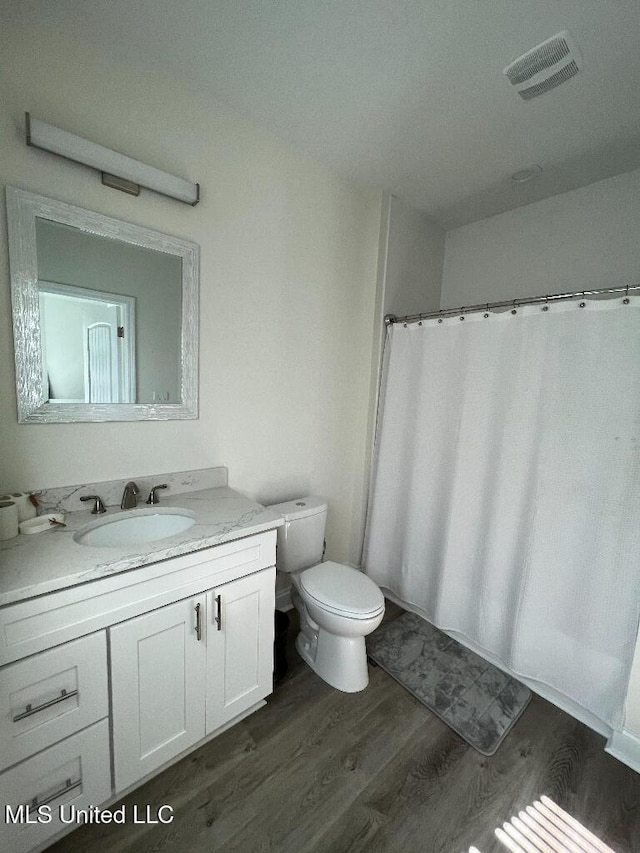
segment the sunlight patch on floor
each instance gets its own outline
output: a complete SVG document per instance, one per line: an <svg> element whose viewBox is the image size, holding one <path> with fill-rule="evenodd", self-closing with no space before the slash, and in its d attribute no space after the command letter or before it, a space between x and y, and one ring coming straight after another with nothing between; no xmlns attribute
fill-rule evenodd
<svg viewBox="0 0 640 853"><path fill-rule="evenodd" d="M495 834L502 844L513 853L616 853L612 849L561 808L548 797L543 795L540 800L535 802L495 830ZM481 853L477 848L471 847L468 853Z"/></svg>

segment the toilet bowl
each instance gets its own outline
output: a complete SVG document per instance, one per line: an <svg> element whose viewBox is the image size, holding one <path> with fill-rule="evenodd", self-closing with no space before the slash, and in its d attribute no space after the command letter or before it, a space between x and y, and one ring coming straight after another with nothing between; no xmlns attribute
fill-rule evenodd
<svg viewBox="0 0 640 853"><path fill-rule="evenodd" d="M345 692L356 692L365 689L369 681L366 654L365 636L369 634L381 623L384 613L384 599L380 590L372 580L357 570L335 562L325 562L303 571L293 577L302 628L296 642L296 647L303 658L319 676L332 686Z"/></svg>
<svg viewBox="0 0 640 853"><path fill-rule="evenodd" d="M327 510L327 503L320 498L309 497L272 506L284 516L285 523L278 531L277 570L289 573L292 584L292 601L300 616L300 632L296 640L296 648L305 662L328 684L345 692L358 692L369 684L365 637L379 625L384 615L384 598L379 588L371 579L354 568L330 561L321 562Z"/></svg>

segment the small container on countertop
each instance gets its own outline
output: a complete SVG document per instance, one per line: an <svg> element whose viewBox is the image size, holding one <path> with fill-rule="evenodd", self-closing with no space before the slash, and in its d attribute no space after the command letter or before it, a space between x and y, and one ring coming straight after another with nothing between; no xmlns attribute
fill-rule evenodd
<svg viewBox="0 0 640 853"><path fill-rule="evenodd" d="M0 540L5 540L13 538L18 535L18 510L17 506L13 501L7 500L0 500Z"/></svg>
<svg viewBox="0 0 640 853"><path fill-rule="evenodd" d="M58 512L47 513L41 516L23 521L19 525L19 533L27 535L38 533L55 528L55 527L66 526L64 522L65 514Z"/></svg>

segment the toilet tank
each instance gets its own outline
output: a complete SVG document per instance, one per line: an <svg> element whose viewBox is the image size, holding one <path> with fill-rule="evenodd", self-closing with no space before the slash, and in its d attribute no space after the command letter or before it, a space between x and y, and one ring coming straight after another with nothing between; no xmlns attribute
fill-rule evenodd
<svg viewBox="0 0 640 853"><path fill-rule="evenodd" d="M328 504L324 499L310 496L270 506L285 518L285 524L277 529L277 556L276 569L288 573L298 571L320 563L323 555L325 529Z"/></svg>

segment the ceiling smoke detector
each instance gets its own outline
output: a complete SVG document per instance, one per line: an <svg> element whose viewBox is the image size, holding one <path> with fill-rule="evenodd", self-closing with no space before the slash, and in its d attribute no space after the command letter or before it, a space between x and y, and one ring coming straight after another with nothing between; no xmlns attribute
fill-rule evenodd
<svg viewBox="0 0 640 853"><path fill-rule="evenodd" d="M528 51L505 68L503 72L524 100L529 100L543 94L560 85L578 73L582 67L582 58L572 37L567 31L562 31Z"/></svg>
<svg viewBox="0 0 640 853"><path fill-rule="evenodd" d="M525 183L536 179L543 171L541 165L534 165L514 172L511 176L511 181L518 183Z"/></svg>

